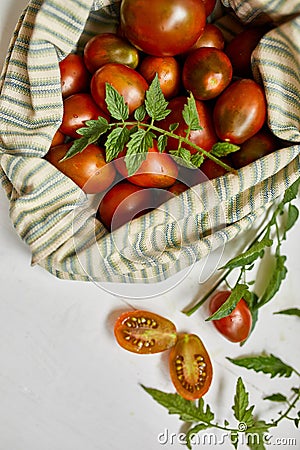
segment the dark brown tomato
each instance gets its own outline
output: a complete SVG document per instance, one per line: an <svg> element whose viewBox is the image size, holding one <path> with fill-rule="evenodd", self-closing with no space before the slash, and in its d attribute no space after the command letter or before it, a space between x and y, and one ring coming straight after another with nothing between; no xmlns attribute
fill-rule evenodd
<svg viewBox="0 0 300 450"><path fill-rule="evenodd" d="M242 144L237 152L231 154L231 160L234 168L238 169L245 166L266 155L280 148L280 140L275 137L268 128L263 128L257 133Z"/></svg>
<svg viewBox="0 0 300 450"><path fill-rule="evenodd" d="M177 180L172 186L168 188L168 191L177 196L184 192L188 189L189 189L189 186L182 182Z"/></svg>
<svg viewBox="0 0 300 450"><path fill-rule="evenodd" d="M117 320L114 327L114 332L116 340L121 347L128 351L139 354L152 354L165 351L174 346L177 338L176 326L168 319L152 312L140 310L136 310L134 311L124 312Z"/></svg>
<svg viewBox="0 0 300 450"><path fill-rule="evenodd" d="M173 56L187 51L190 46L194 44L203 31L206 21L206 14L204 3L198 0L152 0L150 4L148 0L123 0L121 4L120 17L122 30L131 43L147 54L158 56Z"/></svg>
<svg viewBox="0 0 300 450"><path fill-rule="evenodd" d="M209 152L213 146L218 141L214 128L212 117L212 113L209 105L196 99L196 104L200 125L203 128L199 130L192 130L189 134L188 138L191 142ZM187 126L182 116L182 113L184 106L187 102L187 97L183 96L180 96L170 100L168 107L171 111L167 117L158 124L163 129L168 131L171 124L178 123L178 126L174 133L185 138ZM178 148L178 140L175 138L168 138L167 146L167 150L173 150ZM198 151L188 144L183 144L182 147L188 149L193 154Z"/></svg>
<svg viewBox="0 0 300 450"><path fill-rule="evenodd" d="M66 135L71 137L75 139L81 137L76 131L80 128L85 126L85 122L88 120L96 120L99 116L103 117L108 120L109 116L99 108L99 107L94 101L91 95L87 93L79 93L71 96L65 99L63 103L64 108L62 122L60 127L60 131Z"/></svg>
<svg viewBox="0 0 300 450"><path fill-rule="evenodd" d="M152 189L145 189L141 187L124 180L115 185L109 190L105 194L100 203L98 210L99 219L105 226L108 230L112 231L149 211L153 206L153 196Z"/></svg>
<svg viewBox="0 0 300 450"><path fill-rule="evenodd" d="M225 175L227 172L227 170L219 164L208 158L206 158L202 164L201 163L200 169L206 176L209 179L214 179L221 176ZM230 166L230 161L228 158L224 157L219 159Z"/></svg>
<svg viewBox="0 0 300 450"><path fill-rule="evenodd" d="M61 81L61 87L63 99L76 93L83 92L87 92L89 88L90 76L88 71L84 63L83 57L80 54L70 54L64 59L60 61L59 65Z"/></svg>
<svg viewBox="0 0 300 450"><path fill-rule="evenodd" d="M125 39L114 33L102 33L91 38L86 44L84 48L84 61L87 68L92 74L99 68L108 63L118 63L126 65L134 69L138 66L139 60L139 53L137 49Z"/></svg>
<svg viewBox="0 0 300 450"><path fill-rule="evenodd" d="M71 179L85 192L89 194L99 193L107 189L114 181L116 173L114 166L112 163L107 164L105 160L105 151L97 145L91 144L82 151L74 156L63 161L61 160L66 154L72 143L68 143L52 147L45 156L45 159L55 166L59 170Z"/></svg>
<svg viewBox="0 0 300 450"><path fill-rule="evenodd" d="M171 348L169 358L169 367L171 379L178 393L187 400L195 400L202 397L208 390L212 382L213 370L211 361L208 353L202 341L197 335L191 334L184 334L179 336L175 345Z"/></svg>
<svg viewBox="0 0 300 450"><path fill-rule="evenodd" d="M124 157L126 152L119 154L119 157L115 161L115 166L122 176L132 183L142 187L155 188L166 188L175 183L178 173L178 167L176 163L169 154L159 152L155 141L153 147L149 148L146 157L135 174L128 177L128 173Z"/></svg>
<svg viewBox="0 0 300 450"><path fill-rule="evenodd" d="M150 84L153 80L156 74L157 73L160 86L165 98L169 99L176 96L179 91L181 83L181 69L178 61L172 56L158 57L147 55L142 61L140 65L138 70L145 79Z"/></svg>
<svg viewBox="0 0 300 450"><path fill-rule="evenodd" d="M63 144L65 141L66 136L59 130L57 130L54 135L51 143L51 147L53 147L57 145Z"/></svg>
<svg viewBox="0 0 300 450"><path fill-rule="evenodd" d="M265 96L263 88L257 83L251 79L241 79L232 83L218 98L215 105L213 114L215 127L217 134L221 140L233 143L239 145L257 133L262 127L266 120L267 108Z"/></svg>
<svg viewBox="0 0 300 450"><path fill-rule="evenodd" d="M190 52L199 48L204 47L214 47L220 49L218 50L223 50L225 45L225 42L223 34L221 30L217 26L213 24L207 23L204 29L203 33L193 46L190 48L188 52Z"/></svg>
<svg viewBox="0 0 300 450"><path fill-rule="evenodd" d="M206 16L208 16L212 13L214 9L216 4L216 0L202 0L204 4L206 13Z"/></svg>
<svg viewBox="0 0 300 450"><path fill-rule="evenodd" d="M233 74L240 77L245 78L252 78L251 56L253 51L266 31L266 29L261 27L252 27L244 30L237 35L228 43L226 47L225 52L231 61L233 69Z"/></svg>
<svg viewBox="0 0 300 450"><path fill-rule="evenodd" d="M188 55L183 66L182 77L183 84L186 90L191 92L197 100L209 100L218 96L229 84L232 78L232 68L230 60L224 52L214 47L202 47L195 50Z"/></svg>
<svg viewBox="0 0 300 450"><path fill-rule="evenodd" d="M106 94L106 83L112 85L124 99L127 106L128 104L129 114L132 114L144 101L145 97L145 93L148 88L148 84L144 78L136 70L122 64L114 63L108 63L97 70L94 74L91 81L91 94L94 100L102 110L109 114L105 100Z"/></svg>

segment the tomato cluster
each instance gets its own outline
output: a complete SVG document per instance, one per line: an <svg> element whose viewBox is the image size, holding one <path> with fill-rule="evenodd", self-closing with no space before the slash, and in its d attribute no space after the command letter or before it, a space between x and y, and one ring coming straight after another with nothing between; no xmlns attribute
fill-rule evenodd
<svg viewBox="0 0 300 450"><path fill-rule="evenodd" d="M114 223L119 226L155 206L156 201L148 188L167 190L176 195L196 183L199 177L192 174L191 180L182 179L182 167L169 153L178 148L178 139L169 137L163 152L158 149L157 141L161 136L155 136L144 160L137 172L128 176L126 161L127 144L114 160L108 164L105 151L105 135L85 148L80 154L64 160L64 154L76 140L82 137L77 131L91 121L101 118L112 124L112 120L106 100L106 85L111 85L123 98L132 120L135 111L144 104L146 91L156 74L163 94L168 101L169 115L158 123L161 130L172 131L173 135L187 138L190 144L179 144L192 154L197 152L195 145L209 153L218 140L242 146L240 150L222 160L236 169L276 149L279 145L266 126L267 109L264 91L245 67L249 67L251 52L265 30L249 31L234 43L226 44L220 28L207 22L207 18L214 8L216 0L152 0L149 14L149 2L145 0L122 0L121 5L120 25L116 33L100 33L88 40L82 54L70 54L59 63L64 111L61 126L55 135L50 149L45 158L81 187L87 193L106 192L111 186L114 192L104 195L97 215L108 229L112 229L111 220L118 209L119 218ZM190 93L194 96L200 126L196 129L188 129L182 115ZM225 174L226 170L206 156L200 170L210 179ZM243 54L242 68L239 64L240 43L247 41L247 50Z"/></svg>

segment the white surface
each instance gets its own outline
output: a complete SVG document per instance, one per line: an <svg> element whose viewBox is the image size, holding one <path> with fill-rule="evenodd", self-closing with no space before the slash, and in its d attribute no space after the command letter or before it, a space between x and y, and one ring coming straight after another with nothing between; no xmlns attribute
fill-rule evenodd
<svg viewBox="0 0 300 450"><path fill-rule="evenodd" d="M185 447L178 440L182 425L176 416L170 416L141 389L140 383L170 392L174 391L168 375L166 354L143 356L127 353L116 345L112 331L114 322L120 311L128 309L128 304L165 315L175 322L180 331L189 331L200 335L211 354L215 374L212 386L205 399L211 406L219 421L231 417L231 408L237 375L243 376L250 394L250 403L256 405L256 411L264 420L275 416L275 405L260 401L263 396L280 391L287 394L290 387L296 385L296 379L273 379L238 368L226 361L225 356L231 357L264 351L273 353L300 370L299 321L296 317L273 316L272 312L288 307L296 306L299 296L300 251L299 225L290 232L283 249L288 258L288 277L276 298L262 310L256 330L244 349L225 341L209 323L203 322L208 313L205 308L190 318L183 315L180 310L207 290L199 282L201 263L197 264L190 272L153 287L111 286L100 287L90 283L60 281L38 267L30 267L30 251L20 240L12 227L8 212L8 202L1 187L0 194L0 271L1 285L0 310L0 450L116 450L125 449L138 450L181 449ZM26 2L22 0L1 0L1 65L15 24ZM292 424L285 421L274 431L274 436L283 439L298 437L297 446L279 446L288 449L300 448L300 438ZM166 444L157 439L165 430L178 435ZM214 271L216 258L211 257L205 267L206 276ZM228 438L223 445L203 445L201 449L222 448L228 450L231 446ZM233 248L241 245L245 236L226 248L227 257L233 255ZM132 295L139 296L147 294L150 298L142 300L124 299Z"/></svg>

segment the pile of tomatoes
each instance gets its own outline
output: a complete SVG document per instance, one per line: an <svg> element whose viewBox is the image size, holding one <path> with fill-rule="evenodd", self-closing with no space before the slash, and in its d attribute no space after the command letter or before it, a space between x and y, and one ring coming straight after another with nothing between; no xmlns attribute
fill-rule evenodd
<svg viewBox="0 0 300 450"><path fill-rule="evenodd" d="M151 354L169 351L169 370L171 379L177 392L184 398L188 400L195 400L205 395L211 385L213 376L213 366L208 352L203 342L198 335L178 332L175 325L171 320L149 311L135 310L122 313L115 323L114 330L115 337L119 345L126 350L138 354ZM225 338L232 342L242 342L246 340L251 330L252 322L251 313L244 299L240 299L233 311L227 316L212 322L216 328ZM211 297L209 308L212 314L223 305L230 295L231 291L218 291Z"/></svg>
<svg viewBox="0 0 300 450"><path fill-rule="evenodd" d="M239 168L278 148L279 144L266 126L267 107L263 89L252 77L250 60L252 51L266 30L261 28L248 29L227 45L220 29L206 20L215 6L215 0L152 0L150 10L148 0L123 0L121 4L119 29L114 33L100 33L87 41L82 54L70 54L59 63L64 112L61 125L45 158L70 178L88 194L106 192L99 207L98 216L108 230L114 229L157 206L171 196L176 195L203 179L203 174L210 179L224 174L226 170L206 156L200 170L186 170L168 153L179 145L176 139L168 139L164 152L160 152L157 145L158 135L154 140L137 172L129 177L124 159L126 152L126 145L113 162L107 163L105 148L105 136L87 146L82 152L62 161L69 148L80 136L76 130L85 126L86 122L101 117L111 123L111 118L106 101L106 85L110 83L123 98L132 119L134 112L145 102L145 93L157 73L163 95L168 101L169 115L158 123L160 128L188 138L191 142L209 153L216 142L229 142L241 146L239 151L222 159L233 168ZM190 92L194 96L201 129L191 129L187 135L187 127L182 114ZM195 147L185 145L186 150L195 153Z"/></svg>

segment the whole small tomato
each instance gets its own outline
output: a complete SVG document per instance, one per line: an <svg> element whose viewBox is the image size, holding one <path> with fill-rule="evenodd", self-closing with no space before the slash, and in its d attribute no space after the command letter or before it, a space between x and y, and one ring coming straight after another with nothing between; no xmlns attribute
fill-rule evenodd
<svg viewBox="0 0 300 450"><path fill-rule="evenodd" d="M118 63L126 65L134 69L138 66L139 60L139 51L125 39L114 33L103 33L95 36L88 40L84 48L84 61L87 68L91 73L93 73L102 66L108 63Z"/></svg>
<svg viewBox="0 0 300 450"><path fill-rule="evenodd" d="M251 56L253 51L266 31L266 27L250 27L245 29L235 36L226 46L225 52L231 61L234 75L244 78L252 78L253 74L252 75Z"/></svg>
<svg viewBox="0 0 300 450"><path fill-rule="evenodd" d="M178 94L180 88L181 82L181 69L178 61L172 56L158 57L147 55L142 61L139 67L139 72L146 80L150 84L153 80L157 72L157 74L161 89L164 96L167 99L174 97Z"/></svg>
<svg viewBox="0 0 300 450"><path fill-rule="evenodd" d="M177 338L176 326L169 320L155 313L141 310L136 310L134 311L124 312L117 320L114 327L114 332L116 340L121 347L131 352L141 354L152 354L162 352L174 346Z"/></svg>
<svg viewBox="0 0 300 450"><path fill-rule="evenodd" d="M204 4L206 13L207 17L208 16L212 13L214 9L216 4L216 0L202 0Z"/></svg>
<svg viewBox="0 0 300 450"><path fill-rule="evenodd" d="M178 393L187 400L194 400L202 397L208 390L211 384L213 373L212 364L208 353L201 339L196 335L187 333L180 336L178 336L176 344L171 349L169 357L169 367L171 379Z"/></svg>
<svg viewBox="0 0 300 450"><path fill-rule="evenodd" d="M198 0L152 0L150 5L148 0L124 0L121 2L120 17L121 26L124 33L130 42L145 53L156 56L173 56L187 51L190 46L194 44L203 31L206 21L206 13L204 3Z"/></svg>
<svg viewBox="0 0 300 450"><path fill-rule="evenodd" d="M234 168L238 169L245 166L266 155L280 148L280 140L276 138L270 130L266 128L263 128L257 133L253 136L247 140L241 145L239 150L231 155L231 160L233 164Z"/></svg>
<svg viewBox="0 0 300 450"><path fill-rule="evenodd" d="M116 229L147 212L153 208L153 196L152 189L143 188L124 180L115 185L109 190L105 194L100 203L98 210L99 219L105 226L108 230L112 231Z"/></svg>
<svg viewBox="0 0 300 450"><path fill-rule="evenodd" d="M85 126L85 122L89 120L96 120L99 116L103 117L109 121L109 116L99 108L99 107L94 101L91 95L87 93L79 93L70 96L65 99L63 103L63 115L62 122L60 127L60 131L64 134L75 139L81 137L77 132L78 129Z"/></svg>
<svg viewBox="0 0 300 450"><path fill-rule="evenodd" d="M267 108L265 94L263 88L252 79L241 79L234 82L224 90L217 99L213 113L215 129L220 139L237 145L241 144L258 132L262 127L266 120Z"/></svg>
<svg viewBox="0 0 300 450"><path fill-rule="evenodd" d="M209 100L218 96L230 84L232 77L232 66L230 60L224 52L214 47L201 47L188 54L183 67L182 76L183 84L186 90L191 91L195 98L201 100Z"/></svg>
<svg viewBox="0 0 300 450"><path fill-rule="evenodd" d="M251 330L252 324L252 316L248 306L244 299L241 299L237 304L233 311L227 316L217 320L213 320L213 323L217 330L227 339L232 342L242 342L248 337ZM209 309L211 314L215 313L224 303L229 297L231 293L230 291L221 291L213 295L210 301L209 305Z"/></svg>
<svg viewBox="0 0 300 450"><path fill-rule="evenodd" d="M52 139L51 145L49 146L53 147L57 145L63 144L65 140L66 136L59 130L57 130L54 135Z"/></svg>
<svg viewBox="0 0 300 450"><path fill-rule="evenodd" d="M145 159L135 173L128 177L128 172L126 166L125 159L126 151L119 154L119 157L115 159L115 167L122 176L132 183L142 187L159 188L166 188L175 183L178 173L178 167L176 163L168 153L160 153L154 140L153 147L149 148Z"/></svg>
<svg viewBox="0 0 300 450"><path fill-rule="evenodd" d="M105 160L105 152L102 148L95 144L91 144L81 152L70 158L63 161L61 160L66 154L72 144L73 143L67 143L51 148L45 156L45 159L55 166L59 170L76 183L85 193L89 194L100 193L107 189L114 181L116 173L114 166L112 163L107 164Z"/></svg>
<svg viewBox="0 0 300 450"><path fill-rule="evenodd" d="M221 176L225 175L228 171L223 167L212 160L208 158L206 158L203 162L200 167L200 170L206 175L208 179L214 179ZM230 166L230 162L229 158L225 157L219 158L219 159Z"/></svg>
<svg viewBox="0 0 300 450"><path fill-rule="evenodd" d="M91 94L94 100L100 107L104 111L108 114L109 113L105 99L106 95L106 83L111 84L124 99L128 107L130 115L144 102L145 93L148 88L148 84L144 78L136 70L122 64L114 63L108 63L97 70L94 74L91 81Z"/></svg>
<svg viewBox="0 0 300 450"><path fill-rule="evenodd" d="M71 53L65 58L59 62L60 75L61 79L61 87L63 99L76 93L83 92L87 92L89 88L90 76L88 71L84 63L83 57L79 54Z"/></svg>
<svg viewBox="0 0 300 450"><path fill-rule="evenodd" d="M199 100L196 100L196 105L201 129L190 131L188 138L191 142L209 152L218 139L215 132L212 117L212 112L208 104ZM182 116L182 112L187 101L187 97L183 96L179 96L170 100L168 107L171 111L167 117L163 120L158 122L158 126L167 131L168 131L171 124L179 124L174 132L174 133L179 136L185 137L187 126ZM178 139L170 137L172 138L168 138L167 146L167 150L173 150L178 148ZM188 149L193 154L197 152L193 147L187 144L182 144L182 147Z"/></svg>
<svg viewBox="0 0 300 450"><path fill-rule="evenodd" d="M218 50L223 50L225 45L225 42L223 34L221 30L216 25L209 23L207 23L204 29L203 33L193 46L188 50L188 53L199 48L204 47L214 47L220 49Z"/></svg>

